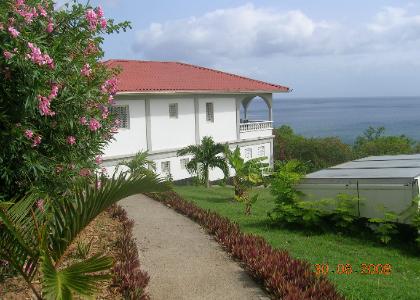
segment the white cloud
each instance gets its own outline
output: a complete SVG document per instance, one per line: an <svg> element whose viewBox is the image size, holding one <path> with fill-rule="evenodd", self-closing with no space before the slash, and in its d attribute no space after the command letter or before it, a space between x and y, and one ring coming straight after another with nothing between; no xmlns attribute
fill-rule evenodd
<svg viewBox="0 0 420 300"><path fill-rule="evenodd" d="M170 58L189 57L200 57L204 56L232 58L251 56L261 56L281 52L292 53L298 55L306 54L309 50L306 46L310 45L313 51L319 51L323 50L315 44L326 38L329 32L334 30L335 26L324 21L316 22L298 10L281 13L272 10L256 8L249 4L244 6L228 9L222 9L210 12L202 16L151 24L148 28L138 32L138 40L134 46L135 50L141 52L147 57L158 57L164 54Z"/></svg>
<svg viewBox="0 0 420 300"><path fill-rule="evenodd" d="M363 53L370 53L378 51L391 51L395 48L405 47L407 43L417 43L420 38L420 15L410 15L404 8L389 7L385 8L372 18L371 23L356 25L347 25L328 20L314 20L299 10L281 11L262 8L258 8L251 4L237 7L212 11L201 16L184 19L171 20L161 23L153 23L147 28L137 32L137 40L132 48L148 59L176 59L211 64L225 60L233 60L247 58L267 57L275 55L300 56L312 56Z"/></svg>

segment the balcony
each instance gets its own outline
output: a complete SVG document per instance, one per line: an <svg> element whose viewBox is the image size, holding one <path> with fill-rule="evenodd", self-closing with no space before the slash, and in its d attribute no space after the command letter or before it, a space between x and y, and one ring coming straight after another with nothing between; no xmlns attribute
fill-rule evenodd
<svg viewBox="0 0 420 300"><path fill-rule="evenodd" d="M249 139L263 137L268 137L272 136L272 121L254 120L241 120L239 131L240 131L240 138L243 139Z"/></svg>

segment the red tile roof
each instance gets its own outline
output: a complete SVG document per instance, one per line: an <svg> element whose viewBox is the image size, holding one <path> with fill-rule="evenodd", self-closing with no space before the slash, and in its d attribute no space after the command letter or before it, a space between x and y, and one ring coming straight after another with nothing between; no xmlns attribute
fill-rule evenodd
<svg viewBox="0 0 420 300"><path fill-rule="evenodd" d="M142 61L128 60L109 60L103 63L112 68L121 67L122 71L119 75L118 92L138 92L142 93L171 92L208 92L212 93L235 92L245 93L260 92L288 92L290 88L283 86L264 82L203 67L177 62Z"/></svg>

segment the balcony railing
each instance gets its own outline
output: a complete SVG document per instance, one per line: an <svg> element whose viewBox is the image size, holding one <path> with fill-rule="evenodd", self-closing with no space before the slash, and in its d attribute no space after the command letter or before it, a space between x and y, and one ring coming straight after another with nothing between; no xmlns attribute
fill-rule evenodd
<svg viewBox="0 0 420 300"><path fill-rule="evenodd" d="M244 132L255 131L263 130L272 129L272 121L257 121L252 120L242 123L241 121L240 126L240 132Z"/></svg>

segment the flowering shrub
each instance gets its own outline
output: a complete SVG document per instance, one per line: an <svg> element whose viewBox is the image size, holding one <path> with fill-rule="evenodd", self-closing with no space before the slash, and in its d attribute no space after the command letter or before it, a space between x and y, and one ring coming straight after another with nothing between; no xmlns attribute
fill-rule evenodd
<svg viewBox="0 0 420 300"><path fill-rule="evenodd" d="M123 230L116 242L118 247L118 253L117 255L118 259L113 268L113 284L119 287L118 289L125 299L147 300L150 296L144 291L149 281L149 275L140 269L140 265L137 247L133 236L132 229L134 224L133 221L128 219L126 211L120 205L112 205L109 210L111 217L118 219L122 224Z"/></svg>
<svg viewBox="0 0 420 300"><path fill-rule="evenodd" d="M50 195L61 194L65 191L72 177L82 174L92 174L97 165L95 160L115 131L115 124L108 112L108 108L116 91L115 71L108 70L100 61L104 54L101 48L103 35L124 30L129 26L127 22L116 24L111 20L106 20L100 7L93 8L76 2L62 10L54 10L53 0L1 0L0 5L0 146L0 196L6 199L21 195L34 186L42 192Z"/></svg>
<svg viewBox="0 0 420 300"><path fill-rule="evenodd" d="M238 225L231 222L226 218L222 217L216 213L202 209L190 202L183 200L179 195L174 192L168 192L164 194L148 194L153 198L164 203L179 212L187 216L202 226L235 258L241 261L252 276L263 282L268 291L274 295L276 299L344 299L344 297L337 292L332 284L324 277L317 277L311 269L310 264L302 260L294 259L285 251L272 248L263 238L250 234L246 234L241 232Z"/></svg>

